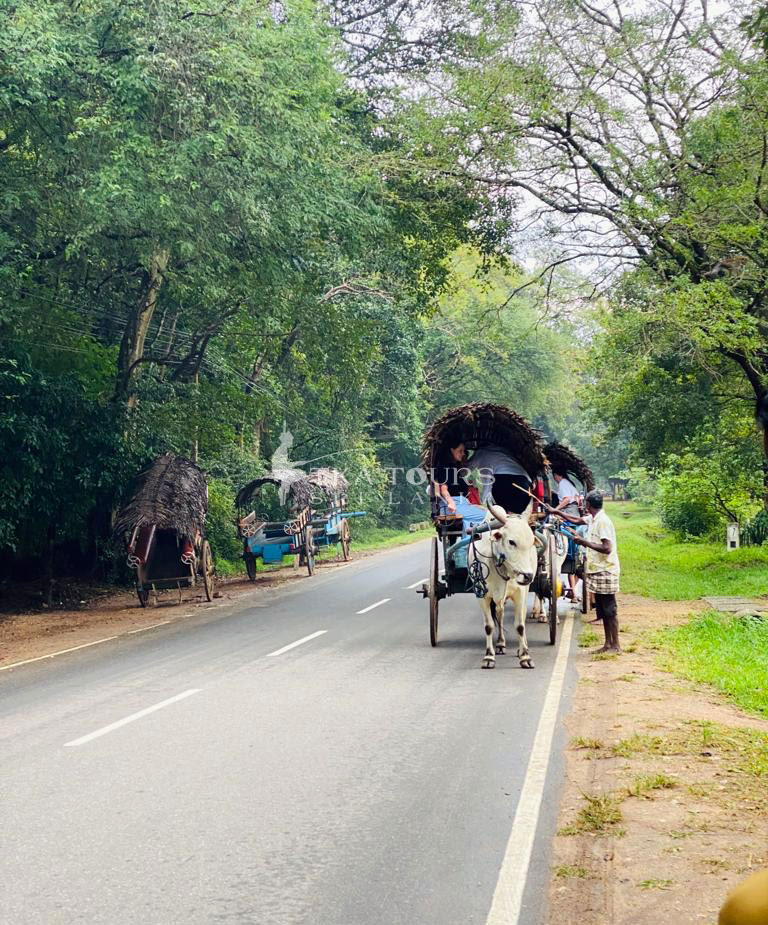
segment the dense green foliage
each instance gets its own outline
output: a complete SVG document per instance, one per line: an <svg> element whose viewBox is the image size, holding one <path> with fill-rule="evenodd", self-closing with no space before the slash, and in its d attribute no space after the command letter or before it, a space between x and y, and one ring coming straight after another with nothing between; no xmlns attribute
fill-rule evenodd
<svg viewBox="0 0 768 925"><path fill-rule="evenodd" d="M0 11L0 392L0 554L5 564L97 568L110 534L110 520L131 475L159 452L170 450L197 458L211 477L209 532L219 562L236 557L232 497L237 487L267 468L285 421L292 434L291 460L343 468L353 484L353 501L387 522L423 517L424 492L402 475L415 464L423 423L435 410L483 391L546 419L544 395L562 383L562 364L547 362L557 336L545 327L537 338L523 339L537 315L528 302L509 301L507 276L520 277L500 256L511 217L506 203L476 182L422 169L428 159L419 102L405 87L455 60L479 62L500 37L491 11L451 2L439 5L423 39L430 62L385 11L324 7L302 0L273 5L251 0L211 8L204 0L150 2L22 0Z"/></svg>
<svg viewBox="0 0 768 925"><path fill-rule="evenodd" d="M631 464L657 485L665 522L680 534L701 535L755 516L767 493L752 408L768 383L768 199L765 194L768 68L763 7L712 14L690 0L636 5L550 0L532 6L459 0L210 2L165 0L19 0L0 9L0 548L2 561L38 569L57 553L61 567L99 567L112 517L131 472L165 449L197 457L212 479L211 535L220 561L234 556L230 498L237 486L268 467L286 421L294 461L343 467L353 484L353 501L384 524L423 517L424 489L407 481L425 422L450 404L486 398L509 403L547 433L582 451L602 481Z"/></svg>

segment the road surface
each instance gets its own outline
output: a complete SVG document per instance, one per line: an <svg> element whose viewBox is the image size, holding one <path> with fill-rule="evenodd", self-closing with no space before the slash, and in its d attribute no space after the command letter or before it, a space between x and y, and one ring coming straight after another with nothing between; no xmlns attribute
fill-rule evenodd
<svg viewBox="0 0 768 925"><path fill-rule="evenodd" d="M453 596L441 605L441 643L435 650L428 645L427 604L408 587L427 576L428 545L419 542L271 591L257 592L233 608L202 612L192 619L0 673L0 922L15 925L256 923L260 925L486 925L537 925L546 921L548 857L562 768L563 731L556 712L566 709L571 678L566 648L546 646L546 626L527 624L536 670L523 672L513 654L498 658L495 671L480 670L484 644L479 603L470 595ZM528 796L515 816L523 785Z"/></svg>

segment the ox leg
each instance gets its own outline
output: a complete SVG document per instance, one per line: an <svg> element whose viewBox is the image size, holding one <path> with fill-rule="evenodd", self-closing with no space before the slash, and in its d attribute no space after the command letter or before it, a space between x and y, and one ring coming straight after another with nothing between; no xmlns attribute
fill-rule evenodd
<svg viewBox="0 0 768 925"><path fill-rule="evenodd" d="M490 596L485 596L482 601L486 644L485 654L482 661L482 668L487 669L495 668L495 656L493 642L493 631L494 627L493 614L493 609L494 605Z"/></svg>
<svg viewBox="0 0 768 925"><path fill-rule="evenodd" d="M534 594L533 607L532 606L531 618L537 621L540 616L543 608L543 603L541 599L538 594Z"/></svg>
<svg viewBox="0 0 768 925"><path fill-rule="evenodd" d="M502 597L501 601L494 602L498 628L498 633L496 649L496 654L505 654L506 650L506 640L504 626L504 619L506 598Z"/></svg>
<svg viewBox="0 0 768 925"><path fill-rule="evenodd" d="M516 590L517 592L514 599L514 605L515 627L518 634L518 656L521 668L535 668L534 664L529 653L525 624L525 614L528 590L528 586L518 586Z"/></svg>

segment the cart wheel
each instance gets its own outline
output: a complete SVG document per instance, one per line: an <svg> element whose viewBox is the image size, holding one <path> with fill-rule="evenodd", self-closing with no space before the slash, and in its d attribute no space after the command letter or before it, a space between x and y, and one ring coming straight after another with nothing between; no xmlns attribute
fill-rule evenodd
<svg viewBox="0 0 768 925"><path fill-rule="evenodd" d="M431 547L430 569L428 590L429 594L430 632L430 642L432 647L436 647L438 642L438 615L439 601L438 596L439 562L438 541L437 537L433 537Z"/></svg>
<svg viewBox="0 0 768 925"><path fill-rule="evenodd" d="M307 568L308 574L310 576L314 575L315 566L315 549L311 527L307 527L305 534L305 541L303 558Z"/></svg>
<svg viewBox="0 0 768 925"><path fill-rule="evenodd" d="M213 595L215 579L212 555L209 543L207 540L203 543L202 556L202 575L206 599L210 603L213 599Z"/></svg>
<svg viewBox="0 0 768 925"><path fill-rule="evenodd" d="M340 536L342 555L344 561L349 561L350 557L350 530L348 521L345 517L341 522L340 527Z"/></svg>
<svg viewBox="0 0 768 925"><path fill-rule="evenodd" d="M556 641L557 629L558 582L559 577L555 570L556 568L556 546L554 536L550 537L548 553L549 559L549 585L550 583L548 620L549 626L549 644L554 645Z"/></svg>
<svg viewBox="0 0 768 925"><path fill-rule="evenodd" d="M255 556L249 552L246 552L243 556L248 577L250 581L255 582L257 574L257 564Z"/></svg>
<svg viewBox="0 0 768 925"><path fill-rule="evenodd" d="M148 603L149 597L149 590L144 588L141 584L137 582L136 587L136 591L140 604L141 608L146 608Z"/></svg>

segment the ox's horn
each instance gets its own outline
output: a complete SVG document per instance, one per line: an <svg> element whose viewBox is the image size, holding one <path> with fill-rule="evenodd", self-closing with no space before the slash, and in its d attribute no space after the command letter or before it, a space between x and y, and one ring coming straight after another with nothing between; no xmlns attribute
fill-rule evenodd
<svg viewBox="0 0 768 925"><path fill-rule="evenodd" d="M493 505L488 502L487 505L488 509L491 513L502 525L506 523L507 519L507 515L503 508L498 505Z"/></svg>

